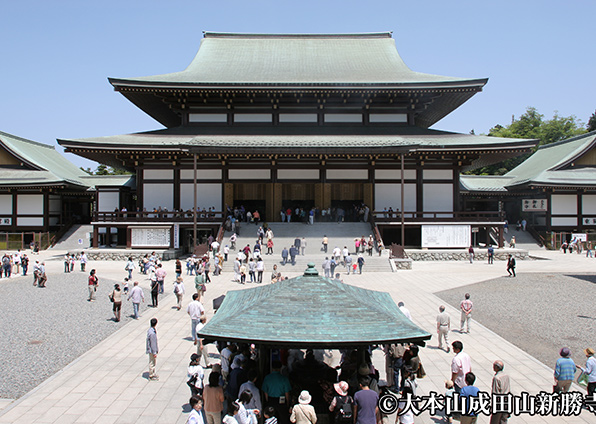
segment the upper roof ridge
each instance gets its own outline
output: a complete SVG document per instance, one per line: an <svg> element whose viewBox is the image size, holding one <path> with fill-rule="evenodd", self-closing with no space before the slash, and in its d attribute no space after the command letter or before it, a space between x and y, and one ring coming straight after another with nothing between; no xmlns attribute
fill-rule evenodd
<svg viewBox="0 0 596 424"><path fill-rule="evenodd" d="M203 31L204 38L392 38L392 31L363 33L246 33L224 32L219 32Z"/></svg>
<svg viewBox="0 0 596 424"><path fill-rule="evenodd" d="M24 142L27 143L40 147L49 148L47 149L55 150L55 147L44 143L38 142L20 137L12 134L1 131L0 132L0 138L3 137L7 137L20 142Z"/></svg>
<svg viewBox="0 0 596 424"><path fill-rule="evenodd" d="M596 135L596 130L593 131L574 136L570 138L551 143L539 146L538 149L542 149L552 147L560 146L560 145L579 140L579 139L586 138L591 136Z"/></svg>

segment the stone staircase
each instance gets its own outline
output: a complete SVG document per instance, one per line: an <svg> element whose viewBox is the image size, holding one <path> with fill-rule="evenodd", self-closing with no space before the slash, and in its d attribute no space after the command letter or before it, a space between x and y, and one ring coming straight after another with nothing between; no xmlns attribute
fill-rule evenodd
<svg viewBox="0 0 596 424"><path fill-rule="evenodd" d="M55 245L52 249L55 250L78 252L89 248L90 241L88 236L93 230L92 225L86 225L74 224L68 231ZM83 244L78 244L80 239Z"/></svg>
<svg viewBox="0 0 596 424"><path fill-rule="evenodd" d="M270 273L275 263L280 268L295 271L300 271L307 268L308 262L314 262L318 271L322 274L322 264L326 256L331 256L333 250L337 245L341 250L346 245L353 257L355 253L354 239L364 236L367 240L372 231L369 223L344 223L339 224L335 223L317 223L310 225L299 223L270 223L269 226L274 234L274 241L273 255L266 255L267 248L263 246L262 255L266 268L266 272ZM380 258L377 251L373 249L373 257L364 252L365 264L362 272L391 272L387 250ZM296 256L296 265L287 264L285 268L281 266L281 252L285 246L289 249L295 239L304 237L306 241L305 255ZM252 250L256 242L258 226L245 224L241 228L241 234L237 237L236 251L230 251L230 256L235 257L237 251L248 244ZM325 234L328 238L329 246L327 255L322 249L322 240ZM229 244L230 232L226 232L222 244ZM336 267L336 272L346 272L344 267Z"/></svg>

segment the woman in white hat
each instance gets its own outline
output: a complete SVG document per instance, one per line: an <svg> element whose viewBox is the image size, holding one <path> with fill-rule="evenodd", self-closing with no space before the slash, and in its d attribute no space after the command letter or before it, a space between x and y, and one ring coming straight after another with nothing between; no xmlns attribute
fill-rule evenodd
<svg viewBox="0 0 596 424"><path fill-rule="evenodd" d="M349 423L353 423L353 408L354 402L352 397L348 395L349 386L347 382L341 381L334 384L334 388L337 394L333 399L329 407L329 411L334 413L336 424Z"/></svg>
<svg viewBox="0 0 596 424"><path fill-rule="evenodd" d="M300 424L316 424L317 418L314 408L310 403L312 398L308 391L303 390L300 395L298 401L299 403L293 406L290 418L291 423Z"/></svg>

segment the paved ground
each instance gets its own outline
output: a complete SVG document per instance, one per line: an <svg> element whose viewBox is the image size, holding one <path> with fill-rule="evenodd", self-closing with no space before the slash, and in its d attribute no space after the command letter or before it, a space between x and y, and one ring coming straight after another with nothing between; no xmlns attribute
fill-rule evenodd
<svg viewBox="0 0 596 424"><path fill-rule="evenodd" d="M184 312L172 309L174 302L173 295L161 301L159 308L143 315L141 319L126 324L31 392L11 403L0 414L0 423L61 423L83 422L106 423L185 423L187 416L188 389L185 383L188 357L195 350L189 339L189 320ZM504 263L497 263L491 267L482 263L414 263L414 270L396 273L380 272L351 276L342 275L344 282L362 287L389 292L395 302L404 301L417 325L434 334L437 308L444 301L433 293L457 288L462 295L472 284L497 279L504 275ZM469 334L451 333L450 340L460 339L471 356L478 387L483 390L489 390L492 373L491 364L497 358L502 359L512 380L512 389L515 394L525 391L536 393L541 390L549 391L552 386L552 370L525 352L479 323L474 321L473 333ZM541 251L541 255L551 259L543 261L519 261L518 273L559 273L572 269L577 273L592 272L596 262L577 255L573 256ZM420 353L428 376L419 382L420 393L443 392L443 382L449 375L449 364L453 356L437 349L434 337ZM160 348L157 364L160 382L151 382L146 379L147 359L145 352L145 334L151 317L157 317ZM225 273L208 286L206 303L208 316L212 316L211 300L228 290L249 288L232 282L228 265ZM585 412L579 417L570 418L529 416L516 417L512 422L527 423L541 422L558 423L596 422L596 417ZM104 279L121 280L124 263L91 263L90 267L98 267ZM61 264L59 255L57 261L48 263L49 273L60 274ZM422 415L416 419L416 423L436 423L439 418ZM382 356L376 351L374 359L379 369L384 370ZM454 318L459 313L455 307L448 306L447 310ZM319 241L320 234L306 234L314 243ZM173 276L174 262L167 262L166 269ZM289 277L300 274L301 270L288 270ZM108 309L102 317L107 320L111 315ZM558 352L558 344L548 350ZM61 305L50 305L53 311ZM184 303L191 300L188 293ZM500 319L519 319L515 316ZM487 422L484 416L478 422Z"/></svg>
<svg viewBox="0 0 596 424"><path fill-rule="evenodd" d="M578 364L584 363L583 349L590 347L596 332L596 311L593 306L596 295L596 276L592 274L574 275L552 273L548 274L521 273L515 278L504 277L470 285L465 288L474 303L473 318L552 368L559 357L556 347L568 346ZM463 297L462 288L435 293L457 309ZM453 329L459 329L460 314L452 317Z"/></svg>

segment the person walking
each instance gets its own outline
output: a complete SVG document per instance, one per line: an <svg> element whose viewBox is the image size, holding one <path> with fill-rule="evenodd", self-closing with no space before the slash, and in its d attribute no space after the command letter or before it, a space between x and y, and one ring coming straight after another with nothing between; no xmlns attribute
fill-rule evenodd
<svg viewBox="0 0 596 424"><path fill-rule="evenodd" d="M149 380L157 381L160 379L156 373L156 358L159 351L158 346L158 342L156 330L156 326L158 321L156 318L152 318L150 322L150 327L147 332L146 345L146 352L149 357Z"/></svg>
<svg viewBox="0 0 596 424"><path fill-rule="evenodd" d="M88 261L87 257L84 251L80 254L79 258L80 264L80 268L81 272L85 272L86 270L86 265Z"/></svg>
<svg viewBox="0 0 596 424"><path fill-rule="evenodd" d="M354 408L354 424L376 424L376 418L379 414L378 403L379 398L378 394L369 387L371 380L369 376L359 376L359 384L360 390L355 393L354 398L355 407Z"/></svg>
<svg viewBox="0 0 596 424"><path fill-rule="evenodd" d="M466 398L471 397L477 397L479 392L479 388L474 385L476 379L475 374L471 372L466 373L465 378L466 385L461 388L460 394L461 398L465 398L466 411L472 410L472 401ZM477 420L477 414L473 412L462 414L460 421L461 424L476 424Z"/></svg>
<svg viewBox="0 0 596 424"><path fill-rule="evenodd" d="M554 391L555 393L568 392L575 376L576 366L574 362L570 357L571 353L569 347L563 347L560 351L560 358L556 362L554 376L555 382Z"/></svg>
<svg viewBox="0 0 596 424"><path fill-rule="evenodd" d="M38 287L45 288L46 288L46 284L48 279L46 273L45 262L41 262L40 266L39 267L39 274Z"/></svg>
<svg viewBox="0 0 596 424"><path fill-rule="evenodd" d="M155 272L152 272L151 276L150 277L150 282L152 307L155 308L158 306L158 301L159 291L160 285Z"/></svg>
<svg viewBox="0 0 596 424"><path fill-rule="evenodd" d="M182 301L185 293L185 290L183 282L183 278L180 276L178 276L174 284L174 286L173 291L176 296L177 300L177 310L180 310L182 305Z"/></svg>
<svg viewBox="0 0 596 424"><path fill-rule="evenodd" d="M495 373L492 380L492 395L508 395L510 392L510 381L509 376L503 373L504 365L502 361L498 360L493 363L493 370ZM509 416L509 414L505 412L499 412L497 413L493 413L490 418L490 424L500 424L507 423Z"/></svg>
<svg viewBox="0 0 596 424"><path fill-rule="evenodd" d="M115 284L112 293L108 296L113 304L114 321L119 323L121 316L122 294L119 284Z"/></svg>
<svg viewBox="0 0 596 424"><path fill-rule="evenodd" d="M588 396L594 395L596 391L596 358L594 357L595 351L591 348L585 348L584 352L587 358L585 369L580 366L576 365L577 368L581 370L583 374L586 374L588 378L588 382L587 391Z"/></svg>
<svg viewBox="0 0 596 424"><path fill-rule="evenodd" d="M155 274L159 287L158 286L159 294L163 294L164 292L164 283L167 272L163 268L161 263L157 265L157 271L156 269ZM157 305L157 299L156 297L155 304L155 308Z"/></svg>
<svg viewBox="0 0 596 424"><path fill-rule="evenodd" d="M138 281L135 281L132 289L127 297L127 301L130 301L132 298L133 310L133 315L134 319L139 319L139 307L141 302L144 302L144 294L142 288L138 286Z"/></svg>
<svg viewBox="0 0 596 424"><path fill-rule="evenodd" d="M317 420L317 416L314 408L310 403L312 398L307 390L303 390L300 394L297 404L293 406L290 418L290 422L297 424L316 424Z"/></svg>
<svg viewBox="0 0 596 424"><path fill-rule="evenodd" d="M470 294L466 292L465 298L460 304L461 313L460 326L460 333L464 333L464 326L468 327L466 333L470 333L470 325L471 315L473 307L473 303L470 299Z"/></svg>
<svg viewBox="0 0 596 424"><path fill-rule="evenodd" d="M363 255L360 253L358 256L357 262L359 270L359 274L362 274L362 269L365 262Z"/></svg>
<svg viewBox="0 0 596 424"><path fill-rule="evenodd" d="M451 351L448 342L448 336L450 329L450 315L444 310L446 309L444 305L439 306L439 313L436 318L438 338L438 348L443 350L443 340L446 347L447 354Z"/></svg>
<svg viewBox="0 0 596 424"><path fill-rule="evenodd" d="M510 277L512 277L510 276L516 277L515 269L516 267L516 261L514 257L510 254L508 255L507 266L507 271Z"/></svg>
<svg viewBox="0 0 596 424"><path fill-rule="evenodd" d="M305 255L305 251L307 244L306 239L303 237L301 241L300 247L301 251L301 255L303 256Z"/></svg>
<svg viewBox="0 0 596 424"><path fill-rule="evenodd" d="M489 244L487 251L487 254L488 264L493 264L494 256L494 249L492 245L493 244Z"/></svg>
<svg viewBox="0 0 596 424"><path fill-rule="evenodd" d="M287 262L289 254L287 247L284 247L284 248L281 253L282 261L282 265L285 265Z"/></svg>
<svg viewBox="0 0 596 424"><path fill-rule="evenodd" d="M96 273L95 269L92 269L89 276L88 281L89 298L88 299L89 302L95 301L95 295L98 285L98 279L96 275L94 274Z"/></svg>
<svg viewBox="0 0 596 424"><path fill-rule="evenodd" d="M328 238L325 234L322 240L322 244L324 252L325 253L329 252L328 251Z"/></svg>
<svg viewBox="0 0 596 424"><path fill-rule="evenodd" d="M21 263L23 274L21 275L26 276L27 276L28 267L29 263L29 259L26 254L23 254L22 258L21 259Z"/></svg>
<svg viewBox="0 0 596 424"><path fill-rule="evenodd" d="M328 257L325 257L325 259L322 264L322 269L324 270L324 274L326 278L330 278L331 274L331 266L330 261Z"/></svg>
<svg viewBox="0 0 596 424"><path fill-rule="evenodd" d="M470 246L468 250L469 256L470 265L471 264L473 264L473 262L475 254L473 246Z"/></svg>
<svg viewBox="0 0 596 424"><path fill-rule="evenodd" d="M135 265L132 257L129 257L127 263L124 270L128 272L128 278L129 280L132 279L132 273L135 268Z"/></svg>
<svg viewBox="0 0 596 424"><path fill-rule="evenodd" d="M295 246L291 246L289 252L291 262L293 266L295 265L296 261L296 257L299 253L299 248Z"/></svg>
<svg viewBox="0 0 596 424"><path fill-rule="evenodd" d="M259 257L256 264L257 278L257 283L260 284L263 282L263 274L265 269L265 265L263 259Z"/></svg>

